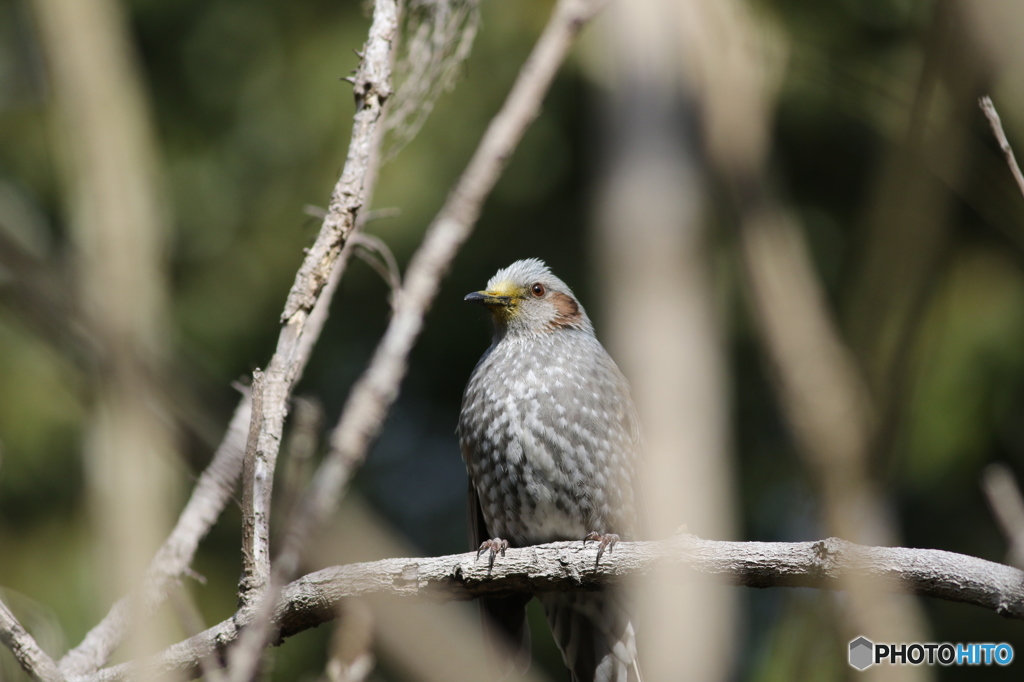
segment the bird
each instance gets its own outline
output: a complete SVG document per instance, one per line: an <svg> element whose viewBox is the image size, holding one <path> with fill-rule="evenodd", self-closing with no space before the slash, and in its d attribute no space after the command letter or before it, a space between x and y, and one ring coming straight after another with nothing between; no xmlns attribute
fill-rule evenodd
<svg viewBox="0 0 1024 682"><path fill-rule="evenodd" d="M595 335L593 324L571 289L538 258L515 261L491 277L485 290L468 294L464 300L488 307L493 321L493 341L474 368L464 391L458 426L460 448L469 476L470 527L478 557L488 552L491 564L506 548L569 540L598 543L598 560L621 539L637 539L641 531L639 480L640 428L626 379ZM595 592L538 594L538 598L573 682L641 682L634 626L623 594L611 589ZM514 664L524 668L530 661L530 639L524 610L532 594L481 599L485 624L492 633L501 632L512 646Z"/></svg>

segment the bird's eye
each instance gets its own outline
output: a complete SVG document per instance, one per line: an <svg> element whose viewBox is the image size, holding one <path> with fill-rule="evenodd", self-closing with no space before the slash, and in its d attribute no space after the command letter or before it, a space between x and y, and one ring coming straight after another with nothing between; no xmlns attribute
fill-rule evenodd
<svg viewBox="0 0 1024 682"><path fill-rule="evenodd" d="M536 282L538 283L533 284L531 288L532 293L535 297L539 297L543 296L545 292L545 288L542 283Z"/></svg>

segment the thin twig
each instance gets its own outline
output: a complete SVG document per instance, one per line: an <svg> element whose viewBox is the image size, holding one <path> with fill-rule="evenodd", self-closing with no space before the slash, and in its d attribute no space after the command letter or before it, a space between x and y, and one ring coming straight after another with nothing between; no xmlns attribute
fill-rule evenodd
<svg viewBox="0 0 1024 682"><path fill-rule="evenodd" d="M366 222L374 221L389 218L401 216L401 209L397 207L386 207L364 212L363 215Z"/></svg>
<svg viewBox="0 0 1024 682"><path fill-rule="evenodd" d="M403 3L403 44L396 59L397 85L395 96L384 125L390 139L385 154L388 159L393 158L403 146L412 140L428 117L441 93L451 88L463 62L468 58L480 23L479 0L438 0L440 1Z"/></svg>
<svg viewBox="0 0 1024 682"><path fill-rule="evenodd" d="M474 552L430 558L399 558L328 568L305 576L285 587L274 611L274 621L283 639L336 618L338 606L346 597L374 595L429 600L464 600L519 591L543 592L591 590L649 574L655 565L665 564L711 576L727 584L760 588L783 587L842 589L849 573L873 577L896 593L910 593L979 606L1009 618L1024 619L1024 570L973 557L935 549L862 546L835 538L813 542L784 543L712 541L686 534L659 542L621 542L595 566L596 547L584 547L578 542L562 542L524 548L510 548L491 570ZM197 675L199 657L224 650L238 635L231 618L186 641L174 645L152 659L109 667L81 682L113 682L127 679L133 674L147 678L169 672Z"/></svg>
<svg viewBox="0 0 1024 682"><path fill-rule="evenodd" d="M604 4L602 0L561 0L521 71L501 110L492 120L471 161L432 224L412 260L396 302L394 315L366 371L355 384L331 439L330 450L290 524L274 567L274 583L280 587L297 573L308 538L338 502L354 470L359 466L398 394L399 385L406 371L408 354L422 327L423 319L456 252L469 235L487 197L530 123L537 117L544 96L579 30ZM263 615L238 644L238 664L232 663L233 681L241 682L251 679L257 655L270 639L269 617L271 605L276 603L276 592L271 590L261 609Z"/></svg>
<svg viewBox="0 0 1024 682"><path fill-rule="evenodd" d="M1012 149L1002 126L1000 117L990 97L986 95L979 99L979 105L987 118L1000 147L1004 154L1011 171L1020 191L1024 196L1024 175L1019 167Z"/></svg>
<svg viewBox="0 0 1024 682"><path fill-rule="evenodd" d="M376 236L360 232L352 235L351 240L356 248L355 254L377 272L389 287L389 302L393 308L401 287L401 272L393 253L385 241Z"/></svg>
<svg viewBox="0 0 1024 682"><path fill-rule="evenodd" d="M866 392L852 358L835 328L813 270L802 235L782 210L767 199L744 206L742 246L750 299L763 342L774 369L781 403L801 451L821 490L827 528L838 536L889 544L891 530L883 526L867 490L866 454L873 421Z"/></svg>
<svg viewBox="0 0 1024 682"><path fill-rule="evenodd" d="M0 601L0 641L9 648L20 665L34 679L40 682L58 682L64 680L54 660L41 649L36 641L24 628L5 604Z"/></svg>
<svg viewBox="0 0 1024 682"><path fill-rule="evenodd" d="M1010 562L1019 568L1024 568L1024 499L1011 471L1004 464L994 463L986 467L982 476L982 487L994 514L1010 546L1009 557Z"/></svg>

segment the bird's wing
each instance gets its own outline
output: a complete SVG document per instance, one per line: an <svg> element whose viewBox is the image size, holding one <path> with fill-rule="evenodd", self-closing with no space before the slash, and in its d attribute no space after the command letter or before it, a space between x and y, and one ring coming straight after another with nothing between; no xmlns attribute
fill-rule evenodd
<svg viewBox="0 0 1024 682"><path fill-rule="evenodd" d="M474 484L469 480L467 500L468 498L468 505L469 529L470 535L469 540L471 549L475 551L484 541L490 539L483 516L482 509L479 502Z"/></svg>
<svg viewBox="0 0 1024 682"><path fill-rule="evenodd" d="M646 492L644 486L646 470L643 454L644 445L642 428L628 382L610 356L606 356L607 368L617 386L625 404L620 417L619 426L628 437L628 441L623 443L628 451L624 453L633 494L636 528L636 536L629 539L637 540L650 539L652 526Z"/></svg>

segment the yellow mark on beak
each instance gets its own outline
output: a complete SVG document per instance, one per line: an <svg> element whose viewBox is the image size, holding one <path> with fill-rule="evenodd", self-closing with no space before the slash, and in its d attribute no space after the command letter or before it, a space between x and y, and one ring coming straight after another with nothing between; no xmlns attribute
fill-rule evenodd
<svg viewBox="0 0 1024 682"><path fill-rule="evenodd" d="M464 300L481 304L490 309L496 315L511 317L520 301L525 295L525 289L516 286L510 282L501 282L489 290L474 292L465 296Z"/></svg>

